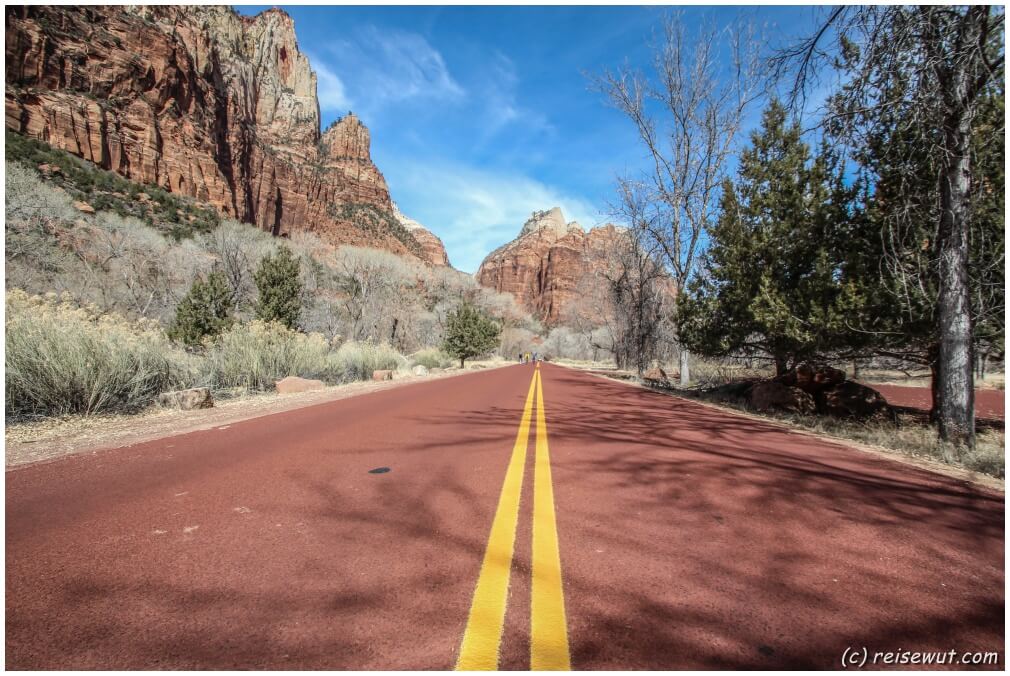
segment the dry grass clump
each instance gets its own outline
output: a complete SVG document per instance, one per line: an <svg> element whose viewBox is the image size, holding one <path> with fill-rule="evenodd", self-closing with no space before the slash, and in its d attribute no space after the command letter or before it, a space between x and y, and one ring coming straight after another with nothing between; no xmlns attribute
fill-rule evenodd
<svg viewBox="0 0 1010 676"><path fill-rule="evenodd" d="M369 343L350 341L340 346L333 358L332 362L342 375L343 381L366 380L371 378L374 370L403 370L407 365L407 360L387 344L374 345Z"/></svg>
<svg viewBox="0 0 1010 676"><path fill-rule="evenodd" d="M745 402L725 398L703 390L681 390L677 394L710 401L758 415L790 423L805 430L843 440L850 440L895 451L908 456L930 459L1002 479L1005 477L1005 433L1000 429L979 429L975 448L958 453L954 447L940 440L935 427L924 422L922 415L899 414L895 421L875 419L862 421L818 415L801 415L782 412L755 412Z"/></svg>
<svg viewBox="0 0 1010 676"><path fill-rule="evenodd" d="M427 348L419 351L410 356L410 361L412 365L422 365L429 369L436 368L446 368L456 363L453 359L437 348Z"/></svg>
<svg viewBox="0 0 1010 676"><path fill-rule="evenodd" d="M143 320L131 322L116 314L100 314L95 307L77 305L68 298L54 295L31 296L19 289L6 293L5 411L10 417L55 416L72 413L131 412L149 405L160 392L191 383L196 373L192 358L174 347L155 323Z"/></svg>
<svg viewBox="0 0 1010 676"><path fill-rule="evenodd" d="M214 388L241 388L258 391L273 389L275 381L291 375L320 379L330 382L340 382L342 372L331 357L331 345L320 333L305 334L294 331L278 323L255 320L245 324L238 324L220 335L208 347L203 366L207 381Z"/></svg>
<svg viewBox="0 0 1010 676"><path fill-rule="evenodd" d="M975 449L963 451L959 456L954 447L940 440L935 427L921 423L913 417L900 416L898 424L888 421L873 421L861 422L836 419L824 416L789 416L791 421L812 431L897 451L907 455L935 460L999 478L1005 478L1005 436L1002 431L987 429L978 431Z"/></svg>

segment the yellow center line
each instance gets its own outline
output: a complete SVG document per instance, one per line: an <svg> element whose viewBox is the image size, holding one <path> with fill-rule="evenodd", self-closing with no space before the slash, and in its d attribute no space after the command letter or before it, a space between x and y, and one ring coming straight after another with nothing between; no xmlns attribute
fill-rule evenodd
<svg viewBox="0 0 1010 676"><path fill-rule="evenodd" d="M497 670L507 601L509 579L513 558L515 537L527 450L535 387L538 380L536 370L530 385L512 454L505 477L472 603L456 666L456 670Z"/></svg>
<svg viewBox="0 0 1010 676"><path fill-rule="evenodd" d="M570 670L570 656L552 482L544 400L538 364L535 376L537 395L536 446L534 477L531 619L531 670Z"/></svg>

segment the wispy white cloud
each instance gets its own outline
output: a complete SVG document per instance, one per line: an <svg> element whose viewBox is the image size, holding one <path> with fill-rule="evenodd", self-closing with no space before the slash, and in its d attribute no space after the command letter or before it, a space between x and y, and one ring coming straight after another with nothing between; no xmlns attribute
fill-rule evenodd
<svg viewBox="0 0 1010 676"><path fill-rule="evenodd" d="M343 81L321 60L312 55L307 55L317 76L317 94L321 110L338 111L344 111L352 108L352 102L347 96Z"/></svg>
<svg viewBox="0 0 1010 676"><path fill-rule="evenodd" d="M456 101L464 98L467 94L450 72L442 55L421 34L395 29L384 28L381 32L376 26L366 26L349 37L329 43L324 55L325 61L313 59L313 63L347 85L353 99L363 112L373 112L390 103L416 99L435 101Z"/></svg>
<svg viewBox="0 0 1010 676"><path fill-rule="evenodd" d="M605 218L589 200L570 194L522 174L501 172L445 163L438 164L423 161L416 163L400 163L383 168L401 210L425 225L443 240L453 266L468 272L474 272L487 254L499 246L515 238L525 221L533 211L559 206L569 221L576 220L587 229L604 222Z"/></svg>
<svg viewBox="0 0 1010 676"><path fill-rule="evenodd" d="M485 120L484 135L486 141L513 123L521 122L527 130L535 132L550 132L554 130L547 117L538 111L522 107L518 102L518 95L520 80L518 72L513 61L501 52L496 52L494 58L487 69L488 77L487 89L484 95Z"/></svg>

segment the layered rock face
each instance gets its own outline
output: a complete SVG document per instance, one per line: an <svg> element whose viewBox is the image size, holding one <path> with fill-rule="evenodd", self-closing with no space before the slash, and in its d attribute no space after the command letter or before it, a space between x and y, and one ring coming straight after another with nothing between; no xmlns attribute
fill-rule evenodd
<svg viewBox="0 0 1010 676"><path fill-rule="evenodd" d="M321 134L315 75L297 45L292 18L274 8L249 19L226 7L82 7L6 7L6 125L139 182L155 184L217 206L225 215L251 223L278 236L301 230L312 230L331 243L380 247L396 253L425 257L425 250L410 232L396 224L385 179L371 160L369 130L351 113Z"/></svg>
<svg viewBox="0 0 1010 676"><path fill-rule="evenodd" d="M423 251L422 259L434 266L444 266L451 267L448 256L443 243L439 238L418 222L403 214L394 202L393 207L394 216L400 224L410 232L420 245Z"/></svg>
<svg viewBox="0 0 1010 676"><path fill-rule="evenodd" d="M525 308L548 324L563 322L571 318L577 303L585 297L587 289L607 266L608 257L622 235L621 230L609 224L586 231L576 222L567 223L560 208L556 207L548 211L534 212L524 225L516 239L494 251L485 258L476 274L477 283L497 291L512 293Z"/></svg>

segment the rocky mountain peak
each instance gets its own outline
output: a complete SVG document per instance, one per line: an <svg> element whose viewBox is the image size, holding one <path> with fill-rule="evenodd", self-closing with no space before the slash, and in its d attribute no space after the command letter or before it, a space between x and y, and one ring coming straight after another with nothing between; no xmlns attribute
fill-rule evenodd
<svg viewBox="0 0 1010 676"><path fill-rule="evenodd" d="M438 266L451 266L448 256L443 243L438 237L422 224L402 213L395 202L392 205L394 216L400 224L404 226L418 242L423 250L424 254L423 258L430 264Z"/></svg>
<svg viewBox="0 0 1010 676"><path fill-rule="evenodd" d="M545 230L552 231L562 236L567 230L567 226L561 208L556 206L548 210L542 211L534 211L524 224L520 232L520 237L524 236L531 233Z"/></svg>
<svg viewBox="0 0 1010 676"><path fill-rule="evenodd" d="M566 222L562 210L556 207L545 211L535 211L525 223L516 239L498 248L485 258L475 276L480 284L500 292L512 293L527 310L549 324L569 319L584 296L585 287L595 284L595 275L606 268L608 257L622 235L618 229L609 224L586 231L576 221Z"/></svg>
<svg viewBox="0 0 1010 676"><path fill-rule="evenodd" d="M320 144L326 156L332 159L352 159L370 162L370 134L368 129L352 111L345 116L339 119L334 123L323 133Z"/></svg>

